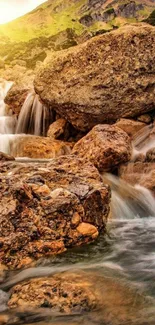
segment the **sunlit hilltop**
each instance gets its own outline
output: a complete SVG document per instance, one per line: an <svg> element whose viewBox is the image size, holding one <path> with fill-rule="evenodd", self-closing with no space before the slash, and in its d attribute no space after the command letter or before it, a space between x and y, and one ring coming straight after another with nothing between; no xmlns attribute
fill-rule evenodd
<svg viewBox="0 0 155 325"><path fill-rule="evenodd" d="M0 0L0 24L3 24L13 20L25 14L32 10L36 7L42 3L46 1L46 0L6 0Z"/></svg>

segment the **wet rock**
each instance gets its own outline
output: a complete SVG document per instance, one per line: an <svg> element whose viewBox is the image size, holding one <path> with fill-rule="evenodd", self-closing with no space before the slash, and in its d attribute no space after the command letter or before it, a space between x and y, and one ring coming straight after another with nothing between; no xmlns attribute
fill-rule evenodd
<svg viewBox="0 0 155 325"><path fill-rule="evenodd" d="M119 281L114 280L111 276L104 276L97 272L84 272L79 270L72 272L66 272L49 277L27 280L22 283L15 286L11 289L11 296L8 305L10 310L9 313L16 314L19 322L21 316L25 320L24 324L26 324L26 316L31 315L34 317L40 316L40 320L51 320L51 316L57 315L56 319L52 319L52 324L54 320L61 324L65 324L67 319L62 316L71 316L76 318L71 319L71 324L76 324L80 321L83 324L114 324L112 325L129 324L137 325L140 324L147 324L146 320L149 320L149 324L153 324L150 320L153 319L154 313L147 315L147 308L154 308L154 300L150 300L135 289L130 288L119 279ZM78 322L76 323L77 318L78 318Z"/></svg>
<svg viewBox="0 0 155 325"><path fill-rule="evenodd" d="M105 171L109 171L115 168L121 163L126 162L130 159L131 155L131 145L130 140L127 134L122 130L113 124L112 126L102 124L104 125L98 125L93 128L88 134L76 143L73 149L72 153L77 156L82 157L91 161L101 172Z"/></svg>
<svg viewBox="0 0 155 325"><path fill-rule="evenodd" d="M132 162L120 167L119 172L119 176L124 180L130 184L133 185L138 184L142 186L143 186L151 191L152 191L153 195L155 195L155 165L154 161L149 161L151 162L145 161L135 161L137 162Z"/></svg>
<svg viewBox="0 0 155 325"><path fill-rule="evenodd" d="M31 70L29 70L23 66L17 65L16 65L12 67L8 67L3 71L2 75L5 80L9 80L14 82L12 86L8 92L5 98L5 102L8 106L8 107L12 112L18 116L27 95L33 88L34 72Z"/></svg>
<svg viewBox="0 0 155 325"><path fill-rule="evenodd" d="M6 154L2 152L0 152L0 162L3 161L12 161L16 159L12 156Z"/></svg>
<svg viewBox="0 0 155 325"><path fill-rule="evenodd" d="M96 238L101 231L104 231L109 211L110 192L108 186L104 185L103 181L96 168L90 163L76 157L69 156L54 159L49 163L37 163L25 162L27 163L7 162L1 163L0 168L0 213L1 217L0 222L0 246L1 250L0 257L0 263L12 269L24 267L43 256L49 256L63 252L70 247L77 246L91 242Z"/></svg>
<svg viewBox="0 0 155 325"><path fill-rule="evenodd" d="M5 315L7 314L3 315L4 314L1 315L0 316L0 323L1 325L5 325L8 324L9 320L9 315Z"/></svg>
<svg viewBox="0 0 155 325"><path fill-rule="evenodd" d="M146 124L150 124L151 122L151 116L148 114L142 114L144 115L140 115L137 119L137 120Z"/></svg>
<svg viewBox="0 0 155 325"><path fill-rule="evenodd" d="M13 142L11 146L11 150L12 154L16 157L24 157L40 159L38 158L44 158L48 159L66 155L70 155L73 145L72 143L60 141L61 140L53 140L47 137L27 136L19 136L21 137L17 137L15 141Z"/></svg>
<svg viewBox="0 0 155 325"><path fill-rule="evenodd" d="M90 283L89 280L84 279L76 274L70 274L56 275L51 278L42 278L23 283L18 285L14 287L11 293L11 299L9 300L8 307L11 308L23 307L40 308L50 308L59 312L68 313L89 311L97 308L97 300Z"/></svg>
<svg viewBox="0 0 155 325"><path fill-rule="evenodd" d="M55 53L43 67L35 79L35 89L45 104L51 106L63 117L79 130L85 131L91 129L94 125L105 122L115 121L119 118L131 118L150 111L154 109L155 92L154 77L155 71L154 67L155 53L155 31L153 27L146 24L134 24L127 25L109 33L95 37L83 44L57 54Z"/></svg>
<svg viewBox="0 0 155 325"><path fill-rule="evenodd" d="M98 236L98 231L96 227L88 223L79 223L81 224L77 227L77 231L83 236L92 236L92 238L97 238Z"/></svg>
<svg viewBox="0 0 155 325"><path fill-rule="evenodd" d="M115 123L115 125L125 131L131 138L140 130L144 127L145 127L145 123L143 123L141 122L128 119L121 119Z"/></svg>
<svg viewBox="0 0 155 325"><path fill-rule="evenodd" d="M155 148L151 148L153 149L148 150L146 154L146 161L149 162L154 162L155 164Z"/></svg>
<svg viewBox="0 0 155 325"><path fill-rule="evenodd" d="M64 134L67 122L65 119L62 119L60 118L50 125L49 130L48 128L47 136L54 139L58 139L62 134Z"/></svg>
<svg viewBox="0 0 155 325"><path fill-rule="evenodd" d="M7 95L6 94L5 102L8 106L9 110L10 108L12 112L18 116L22 107L23 104L27 96L30 91L30 88L26 86L22 86L14 85L9 91Z"/></svg>

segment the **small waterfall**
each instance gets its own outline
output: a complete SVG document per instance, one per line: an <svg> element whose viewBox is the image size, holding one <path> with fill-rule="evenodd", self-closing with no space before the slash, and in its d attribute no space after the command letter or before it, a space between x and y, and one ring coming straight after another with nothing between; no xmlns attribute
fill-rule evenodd
<svg viewBox="0 0 155 325"><path fill-rule="evenodd" d="M52 117L53 119L52 113L50 117L50 112L47 108L47 107L42 104L39 99L39 96L33 92L32 92L27 95L27 96L21 110L18 120L16 130L16 134L24 134L22 133L28 134L32 134L38 136L46 136L46 134L49 124L53 121Z"/></svg>
<svg viewBox="0 0 155 325"><path fill-rule="evenodd" d="M149 149L151 149L155 147L155 134L150 136L151 131L153 127L152 125L148 125L143 128L134 136L133 143L133 157L137 156L139 154L143 154L145 155Z"/></svg>
<svg viewBox="0 0 155 325"><path fill-rule="evenodd" d="M17 143L18 146L20 142L20 138L23 139L23 136L29 135L34 136L32 135L39 136L46 136L47 131L49 126L53 121L53 112L46 107L40 102L39 97L34 91L28 94L25 101L23 105L19 116L18 121L15 115L11 115L11 113L7 112L7 108L4 102L5 97L7 93L11 87L13 83L0 79L0 151L9 154L14 154Z"/></svg>
<svg viewBox="0 0 155 325"><path fill-rule="evenodd" d="M110 186L112 190L111 211L112 218L117 219L132 219L136 217L140 217L142 218L151 216L155 216L155 201L153 196L149 190L139 185L132 186L115 176L110 174L106 174L102 177Z"/></svg>
<svg viewBox="0 0 155 325"><path fill-rule="evenodd" d="M13 137L14 131L15 133L16 121L16 117L12 115L7 115L8 112L7 111L6 106L4 102L5 97L8 91L11 87L13 83L12 82L8 82L4 80L0 80L0 151L5 153L9 153L10 151L10 143Z"/></svg>

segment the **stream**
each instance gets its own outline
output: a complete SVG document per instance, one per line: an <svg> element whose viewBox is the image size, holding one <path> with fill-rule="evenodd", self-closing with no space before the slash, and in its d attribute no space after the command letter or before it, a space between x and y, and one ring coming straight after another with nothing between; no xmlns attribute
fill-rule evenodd
<svg viewBox="0 0 155 325"><path fill-rule="evenodd" d="M101 236L95 243L72 249L58 256L46 259L41 259L36 266L22 271L6 271L6 279L0 283L0 312L2 316L12 313L7 308L7 303L9 295L9 291L12 286L24 280L34 278L46 276L51 276L58 273L67 271L72 272L87 272L88 276L94 281L94 287L103 292L103 298L107 299L106 282L110 291L115 293L116 297L112 300L113 306L109 307L108 312L104 310L104 304L102 300L101 304L103 307L97 312L79 315L61 315L53 316L49 310L38 312L34 310L34 313L21 314L18 320L10 321L9 324L39 324L43 325L48 324L70 324L74 325L78 324L117 325L155 325L155 216L155 199L149 190L138 185L132 187L115 176L108 174L103 176L110 185L112 189L111 214L107 226L107 232L106 236ZM10 143L17 135L15 135L15 116L7 115L4 106L4 98L11 84L10 82L0 89L0 150L9 153ZM121 319L118 315L122 312L123 305L115 306L118 290L122 295L123 304L127 299L129 290L133 298L129 303L128 307L133 315L132 320L125 316ZM142 297L143 303L136 299L135 308L133 306L137 295ZM21 161L26 161L22 157Z"/></svg>

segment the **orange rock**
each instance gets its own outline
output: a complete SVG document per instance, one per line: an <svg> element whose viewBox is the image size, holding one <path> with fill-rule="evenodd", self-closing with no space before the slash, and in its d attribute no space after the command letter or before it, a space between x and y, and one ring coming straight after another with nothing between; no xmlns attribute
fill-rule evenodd
<svg viewBox="0 0 155 325"><path fill-rule="evenodd" d="M29 136L19 136L21 137L17 137L12 146L11 151L14 156L17 157L39 158L43 158L48 159L57 157L70 154L72 149L73 145L72 143L65 142L58 140L53 140L47 137Z"/></svg>
<svg viewBox="0 0 155 325"><path fill-rule="evenodd" d="M121 119L115 123L115 125L125 131L131 138L140 130L144 127L145 127L145 123L143 123L141 122L128 119L123 119L123 118Z"/></svg>
<svg viewBox="0 0 155 325"><path fill-rule="evenodd" d="M81 223L77 228L77 230L81 235L86 236L93 237L93 238L97 237L99 233L98 232L97 228L94 226L88 223Z"/></svg>

